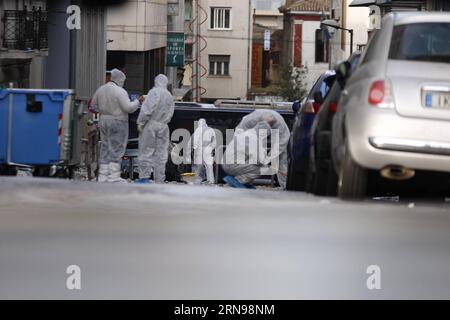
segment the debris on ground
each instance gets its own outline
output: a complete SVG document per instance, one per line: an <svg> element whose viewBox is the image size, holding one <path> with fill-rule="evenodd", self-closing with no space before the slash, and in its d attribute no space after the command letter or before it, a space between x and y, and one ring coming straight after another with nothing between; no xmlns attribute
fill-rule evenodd
<svg viewBox="0 0 450 320"><path fill-rule="evenodd" d="M398 196L387 196L383 197L374 197L373 200L378 201L396 202L400 202L400 197Z"/></svg>
<svg viewBox="0 0 450 320"><path fill-rule="evenodd" d="M19 168L17 171L17 177L32 177L33 175L33 170L30 168Z"/></svg>

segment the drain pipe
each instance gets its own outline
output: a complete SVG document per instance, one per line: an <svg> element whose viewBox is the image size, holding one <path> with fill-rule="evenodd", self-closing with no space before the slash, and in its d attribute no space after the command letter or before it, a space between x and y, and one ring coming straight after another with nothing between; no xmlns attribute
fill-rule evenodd
<svg viewBox="0 0 450 320"><path fill-rule="evenodd" d="M246 97L246 101L248 98L248 94L250 87L250 77L251 73L250 71L252 66L251 65L250 55L252 51L252 31L253 21L252 17L255 18L252 14L252 1L250 0L248 2L249 8L248 31L248 46L247 61L248 59L247 66L247 84Z"/></svg>

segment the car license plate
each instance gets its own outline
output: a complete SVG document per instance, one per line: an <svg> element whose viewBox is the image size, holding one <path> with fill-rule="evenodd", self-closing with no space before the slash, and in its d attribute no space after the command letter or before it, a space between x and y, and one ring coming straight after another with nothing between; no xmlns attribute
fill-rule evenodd
<svg viewBox="0 0 450 320"><path fill-rule="evenodd" d="M423 104L425 108L442 109L450 109L450 90L448 91L425 91L423 97Z"/></svg>

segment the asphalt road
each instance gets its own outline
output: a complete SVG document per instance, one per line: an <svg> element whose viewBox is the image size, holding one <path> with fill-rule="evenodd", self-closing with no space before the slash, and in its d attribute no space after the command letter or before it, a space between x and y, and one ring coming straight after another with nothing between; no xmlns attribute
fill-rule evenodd
<svg viewBox="0 0 450 320"><path fill-rule="evenodd" d="M115 185L21 178L0 178L0 298L65 299L276 299L332 298L336 299L421 298L450 298L450 204L443 202L395 203L371 201L355 202L342 202L336 199L317 198L305 194L274 191L244 191L218 187L202 187L171 185L156 186ZM67 268L77 264L81 270L81 290L67 290ZM366 283L368 278L367 267L377 265L381 270L381 290L368 290Z"/></svg>

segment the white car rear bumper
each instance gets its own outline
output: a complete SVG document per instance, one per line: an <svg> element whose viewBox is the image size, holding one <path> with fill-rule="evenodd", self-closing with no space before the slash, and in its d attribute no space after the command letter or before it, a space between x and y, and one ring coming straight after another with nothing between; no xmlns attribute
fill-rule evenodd
<svg viewBox="0 0 450 320"><path fill-rule="evenodd" d="M450 121L402 117L397 114L395 110L384 110L366 106L349 110L346 119L347 134L350 152L356 163L368 169L381 170L388 166L401 166L412 169L420 170L450 172Z"/></svg>

